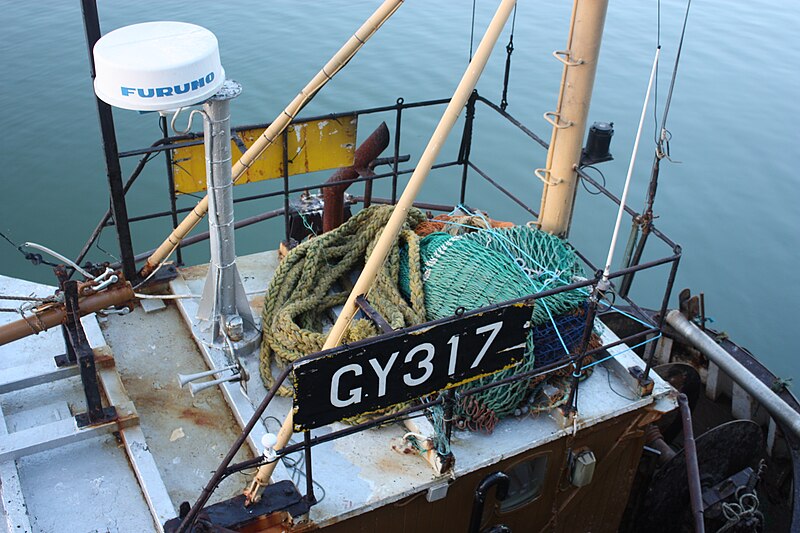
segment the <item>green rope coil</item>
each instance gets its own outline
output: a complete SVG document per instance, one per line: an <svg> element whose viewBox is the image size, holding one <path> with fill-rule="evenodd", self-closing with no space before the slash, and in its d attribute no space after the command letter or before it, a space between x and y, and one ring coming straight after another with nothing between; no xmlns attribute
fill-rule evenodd
<svg viewBox="0 0 800 533"><path fill-rule="evenodd" d="M393 206L373 206L361 211L336 229L302 243L290 251L278 266L265 297L262 318L263 335L260 356L260 368L263 381L269 388L273 383L272 364L283 368L298 358L321 350L326 337L322 327L335 319L333 308L345 302L352 287L352 275L366 262L393 210ZM426 217L418 209L410 209L405 225L389 254L369 294L370 304L396 329L425 322L424 298L419 256L419 237L411 230ZM343 341L351 342L376 335L378 331L369 319L354 320ZM401 242L406 250L405 257L407 296L402 295L398 287L401 265L399 249ZM283 386L279 392L287 396L292 392Z"/></svg>

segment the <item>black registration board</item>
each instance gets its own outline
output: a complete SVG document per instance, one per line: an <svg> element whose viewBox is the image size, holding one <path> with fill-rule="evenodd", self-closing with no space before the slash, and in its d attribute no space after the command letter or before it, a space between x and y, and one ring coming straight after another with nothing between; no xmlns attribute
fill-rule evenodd
<svg viewBox="0 0 800 533"><path fill-rule="evenodd" d="M313 429L337 421L380 409L461 384L513 366L522 360L532 308L531 304L514 304L484 312L457 317L431 325L398 331L327 351L296 364L292 376L294 388L294 431Z"/></svg>

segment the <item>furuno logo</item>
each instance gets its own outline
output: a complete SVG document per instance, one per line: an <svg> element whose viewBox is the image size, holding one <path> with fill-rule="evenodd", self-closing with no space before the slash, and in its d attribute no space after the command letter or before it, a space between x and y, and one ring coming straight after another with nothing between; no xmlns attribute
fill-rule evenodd
<svg viewBox="0 0 800 533"><path fill-rule="evenodd" d="M205 76L185 83L172 86L149 88L137 88L121 86L121 92L123 96L128 96L137 95L142 98L157 98L183 94L200 89L214 80L215 76L214 72L211 72Z"/></svg>

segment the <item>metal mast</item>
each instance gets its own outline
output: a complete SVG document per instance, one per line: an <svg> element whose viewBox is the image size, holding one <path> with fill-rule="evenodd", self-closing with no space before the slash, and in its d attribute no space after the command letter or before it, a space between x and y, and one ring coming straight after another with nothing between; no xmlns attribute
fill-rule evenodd
<svg viewBox="0 0 800 533"><path fill-rule="evenodd" d="M258 335L236 263L234 232L234 217L230 117L230 101L241 93L241 84L227 79L218 92L203 105L207 184L209 199L209 223L211 259L204 289L197 316L202 320L200 329L210 330L213 344L224 347L226 343L225 337L234 342L252 343L258 341Z"/></svg>
<svg viewBox="0 0 800 533"><path fill-rule="evenodd" d="M608 1L604 0L575 0L571 20L567 49L556 51L552 54L564 65L557 107L556 111L544 113L544 117L553 127L545 168L535 170L535 174L545 183L538 223L541 229L566 238L570 227L578 177L576 171L580 158L592 93Z"/></svg>

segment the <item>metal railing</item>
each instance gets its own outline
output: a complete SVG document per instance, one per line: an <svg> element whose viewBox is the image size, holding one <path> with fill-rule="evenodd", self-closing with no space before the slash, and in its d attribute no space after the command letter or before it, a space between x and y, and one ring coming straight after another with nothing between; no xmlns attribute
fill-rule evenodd
<svg viewBox="0 0 800 533"><path fill-rule="evenodd" d="M394 135L393 152L388 160L392 170L349 180L292 187L285 160L279 188L234 199L237 204L272 198L283 198L283 207L238 221L236 229L283 216L284 232L288 240L291 196L308 190L361 183L369 184L377 180L391 180L391 197L385 199L371 198L371 187L365 187L365 196L355 198L363 203L393 203L397 200L398 178L413 172L414 168L399 168L402 157L400 152L403 115L405 110L432 107L447 104L450 100L444 99L407 103L400 97L393 105L298 119L294 123L356 115L358 117L383 113L394 113ZM645 344L645 368L639 378L640 382L648 380L656 343L650 342L661 332L681 255L681 248L654 226L650 233L667 246L667 253L661 258L612 272L608 278L612 280L634 273L666 265L669 269L655 323L634 334L594 349L583 348L567 354L556 362L461 392L460 397L470 396L492 388L549 374L570 365L581 370L583 361L620 345ZM471 157L472 139L476 118L476 107L479 103L494 112L541 147L547 148L547 143L507 112L475 92L468 102L459 150L456 158L435 165L434 170L461 166L461 181L457 199L452 203L424 204L425 208L449 212L455 205L466 204L468 180L475 174L533 217L538 216L535 210L486 172ZM166 155L170 209L133 216L122 222L126 225L154 219L169 218L173 228L178 224L178 216L192 208L178 208L173 176L171 150L202 143L202 133L177 136L164 136L149 147L120 153L119 158L141 157L139 162L124 184L124 192L130 190L148 163L161 153ZM315 446L393 421L422 415L423 410L454 401L452 395L440 395L437 399L421 402L406 409L323 435L312 436L311 430L305 431L303 441L278 450L271 461L302 450L306 456L306 497L310 504L315 502L310 450ZM298 364L324 357L327 352L320 352L297 360L285 368L254 413L193 506L191 515L195 517L221 481L229 475L264 464L268 460L263 456L234 464L232 460L275 395L280 386ZM576 254L595 277L470 312L464 316L488 311L512 303L533 302L537 299L581 288L594 294L603 272L577 249ZM584 171L578 168L578 176L618 207L621 200ZM105 227L110 226L110 212L105 214L81 252L81 261ZM626 295L620 295L635 315L646 323L651 316ZM186 239L181 246L187 246L209 238L206 232ZM234 128L233 133L248 129L267 128L267 123ZM150 255L150 251L131 256L131 261L142 261ZM641 215L626 205L625 212L634 220ZM387 338L406 334L406 329L383 334ZM580 387L580 382L576 379L572 388ZM166 123L162 118L162 129L166 132ZM593 327L587 318L586 328ZM426 323L429 327L439 321Z"/></svg>

